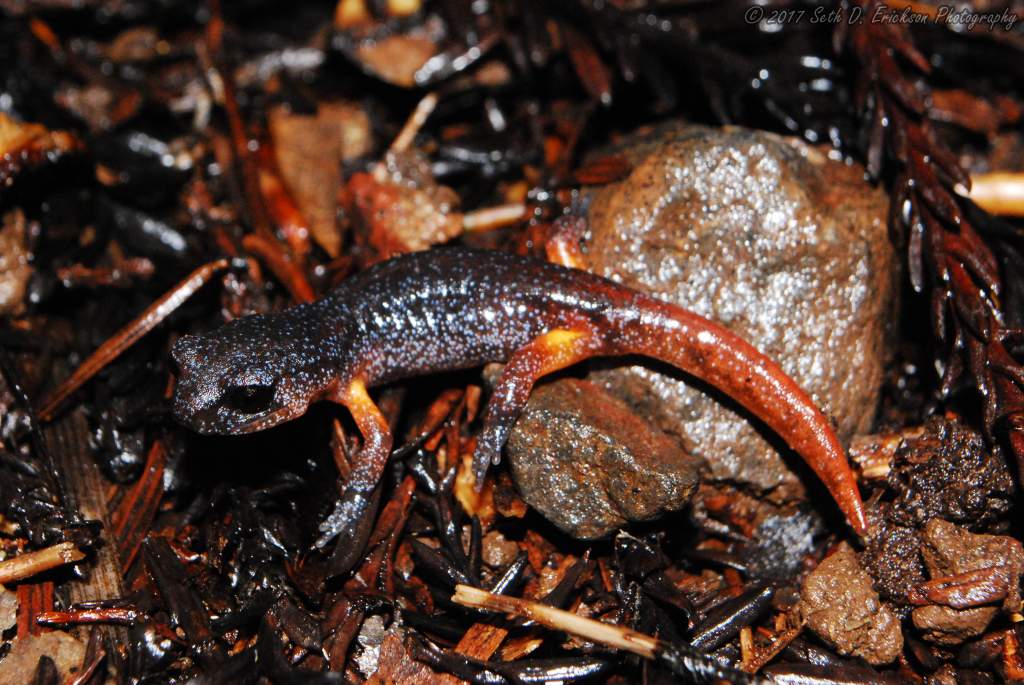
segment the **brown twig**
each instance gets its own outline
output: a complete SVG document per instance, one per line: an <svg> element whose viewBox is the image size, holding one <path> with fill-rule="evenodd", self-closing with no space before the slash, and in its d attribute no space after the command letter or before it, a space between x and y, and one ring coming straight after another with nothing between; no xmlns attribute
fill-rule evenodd
<svg viewBox="0 0 1024 685"><path fill-rule="evenodd" d="M120 554L123 572L127 572L137 555L155 517L163 492L163 479L166 460L166 452L161 441L156 440L150 449L142 475L120 503L112 515L114 534Z"/></svg>
<svg viewBox="0 0 1024 685"><path fill-rule="evenodd" d="M971 186L968 197L984 210L996 215L1020 217L1024 217L1024 173L997 172L972 175Z"/></svg>
<svg viewBox="0 0 1024 685"><path fill-rule="evenodd" d="M136 621L140 615L139 611L132 607L109 607L107 608L100 608L78 609L66 611L48 611L37 614L35 619L38 624L45 625L60 625L106 623L113 624L128 625Z"/></svg>
<svg viewBox="0 0 1024 685"><path fill-rule="evenodd" d="M261 147L257 160L259 187L268 214L278 227L295 261L300 264L304 263L312 248L310 240L311 233L310 224L296 203L280 174L269 144Z"/></svg>
<svg viewBox="0 0 1024 685"><path fill-rule="evenodd" d="M0 584L11 583L31 577L57 567L77 562L85 558L85 554L70 542L62 542L47 548L22 554L0 562Z"/></svg>
<svg viewBox="0 0 1024 685"><path fill-rule="evenodd" d="M224 23L220 0L209 0L210 19L207 25L205 43L213 69L218 76L223 96L222 104L227 119L235 162L241 174L243 199L250 224L256 233L268 238L274 238L270 217L267 208L264 204L259 181L259 168L257 160L249 149L249 136L237 101L233 70L225 64L222 47L223 43Z"/></svg>
<svg viewBox="0 0 1024 685"><path fill-rule="evenodd" d="M550 628L617 649L622 649L649 659L655 659L662 646L657 638L624 627L604 623L543 604L519 598L495 594L459 583L452 598L453 602L465 606L499 612L525 618Z"/></svg>
<svg viewBox="0 0 1024 685"><path fill-rule="evenodd" d="M44 402L38 414L40 421L50 421L66 399L103 368L160 323L213 277L219 271L229 266L228 259L219 259L199 267L177 285L154 302L139 316L114 334L80 365Z"/></svg>
<svg viewBox="0 0 1024 685"><path fill-rule="evenodd" d="M279 243L275 240L267 238L257 233L243 236L242 243L246 250L259 257L274 274L296 302L300 303L313 301L315 297L313 290L303 272L288 256L281 248Z"/></svg>

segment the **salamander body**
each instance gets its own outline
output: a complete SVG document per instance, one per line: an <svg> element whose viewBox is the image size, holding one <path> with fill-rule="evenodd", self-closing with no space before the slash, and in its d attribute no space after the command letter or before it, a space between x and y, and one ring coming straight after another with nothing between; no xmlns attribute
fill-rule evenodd
<svg viewBox="0 0 1024 685"><path fill-rule="evenodd" d="M804 392L776 364L731 332L697 315L588 272L500 252L449 248L404 255L378 264L349 279L321 299L274 314L241 318L207 334L181 337L172 353L181 371L175 395L174 413L181 422L202 433L234 434L261 430L303 414L311 402L326 399L341 403L349 409L365 440L338 510L329 522L332 529L343 528L367 507L391 449L391 434L366 389L378 384L441 371L475 367L491 361L508 362L490 399L473 461L479 483L490 463L496 462L508 434L538 378L592 356L643 355L664 361L717 387L762 420L807 461L828 488L856 531L866 527L862 503L844 454L829 423Z"/></svg>

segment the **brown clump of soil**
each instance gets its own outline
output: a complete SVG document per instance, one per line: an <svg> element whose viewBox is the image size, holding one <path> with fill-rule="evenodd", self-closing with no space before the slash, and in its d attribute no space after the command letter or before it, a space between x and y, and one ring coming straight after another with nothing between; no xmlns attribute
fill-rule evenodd
<svg viewBox="0 0 1024 685"><path fill-rule="evenodd" d="M919 584L925 580L925 571L919 551L921 540L919 531L914 526L901 526L891 520L891 508L888 502L869 509L870 534L865 544L862 562L875 581L875 586L884 598L906 605L908 601L908 594Z"/></svg>
<svg viewBox="0 0 1024 685"><path fill-rule="evenodd" d="M424 250L457 236L462 231L462 214L458 211L459 197L451 188L437 183L424 159L414 152L387 153L383 163L370 172L354 173L348 183L346 193L346 208L370 245L376 250L381 259L408 252Z"/></svg>
<svg viewBox="0 0 1024 685"><path fill-rule="evenodd" d="M1018 612L1021 608L1020 578L1024 570L1024 549L1019 541L1009 536L974 534L961 527L940 519L933 519L923 528L921 552L932 579L960 575L987 569L1004 568L1009 576L1004 606L1008 612Z"/></svg>
<svg viewBox="0 0 1024 685"><path fill-rule="evenodd" d="M984 530L986 526L1003 517L1011 508L1014 489L1013 477L1005 460L999 453L987 449L981 434L955 419L932 417L925 425L925 431L920 436L908 438L898 450L888 478L888 485L896 494L892 509L892 519L903 526L920 526L934 517L963 524L973 530Z"/></svg>
<svg viewBox="0 0 1024 685"><path fill-rule="evenodd" d="M892 453L892 464L877 467L888 469L886 499L870 508L871 529L862 558L883 597L902 605L909 605L909 595L917 585L925 582L930 543L939 525L952 526L945 521L955 521L972 530L983 530L1005 517L1012 504L1014 485L1008 465L999 453L987 449L980 434L952 417L932 417L919 429L909 431Z"/></svg>
<svg viewBox="0 0 1024 685"><path fill-rule="evenodd" d="M860 657L874 665L891 663L902 652L903 640L898 619L880 600L873 588L871 578L860 564L853 550L845 541L805 579L800 596L800 612L806 619L808 628L841 654Z"/></svg>
<svg viewBox="0 0 1024 685"><path fill-rule="evenodd" d="M941 645L955 645L982 634L999 610L994 607L979 607L962 610L957 610L946 606L932 605L915 609L912 614L913 625L920 631L923 638Z"/></svg>

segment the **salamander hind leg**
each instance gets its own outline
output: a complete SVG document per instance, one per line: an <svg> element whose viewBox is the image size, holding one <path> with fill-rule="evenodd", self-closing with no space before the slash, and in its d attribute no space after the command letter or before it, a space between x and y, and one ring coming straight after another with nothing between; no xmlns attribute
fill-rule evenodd
<svg viewBox="0 0 1024 685"><path fill-rule="evenodd" d="M534 384L544 376L601 353L605 345L602 337L587 324L576 327L558 328L541 335L517 350L511 355L497 382L485 413L483 429L477 441L473 459L473 466L477 489L482 486L488 467L499 462L502 449L516 420L524 409Z"/></svg>
<svg viewBox="0 0 1024 685"><path fill-rule="evenodd" d="M357 379L339 393L337 400L349 410L363 438L363 446L355 457L352 472L333 513L319 526L322 533L315 546L322 548L333 539L338 537L331 563L332 574L339 575L348 571L360 560L374 521L373 513L379 499L379 482L391 451L392 436L386 419L368 394L364 382Z"/></svg>
<svg viewBox="0 0 1024 685"><path fill-rule="evenodd" d="M581 247L581 243L587 232L587 222L585 218L577 216L564 216L555 220L552 227L552 231L547 240L545 246L546 256L550 262L571 268L586 270L586 260Z"/></svg>

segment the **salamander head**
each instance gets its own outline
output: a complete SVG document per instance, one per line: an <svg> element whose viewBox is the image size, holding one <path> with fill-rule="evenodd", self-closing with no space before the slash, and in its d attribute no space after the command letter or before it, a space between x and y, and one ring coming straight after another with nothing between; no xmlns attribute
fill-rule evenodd
<svg viewBox="0 0 1024 685"><path fill-rule="evenodd" d="M231 434L255 432L301 416L311 402L321 398L332 381L332 375L322 360L323 341L312 340L303 334L304 327L287 314L265 316L253 316L235 320L210 333L184 336L175 343L171 353L181 372L175 390L173 413L178 421L200 433Z"/></svg>

